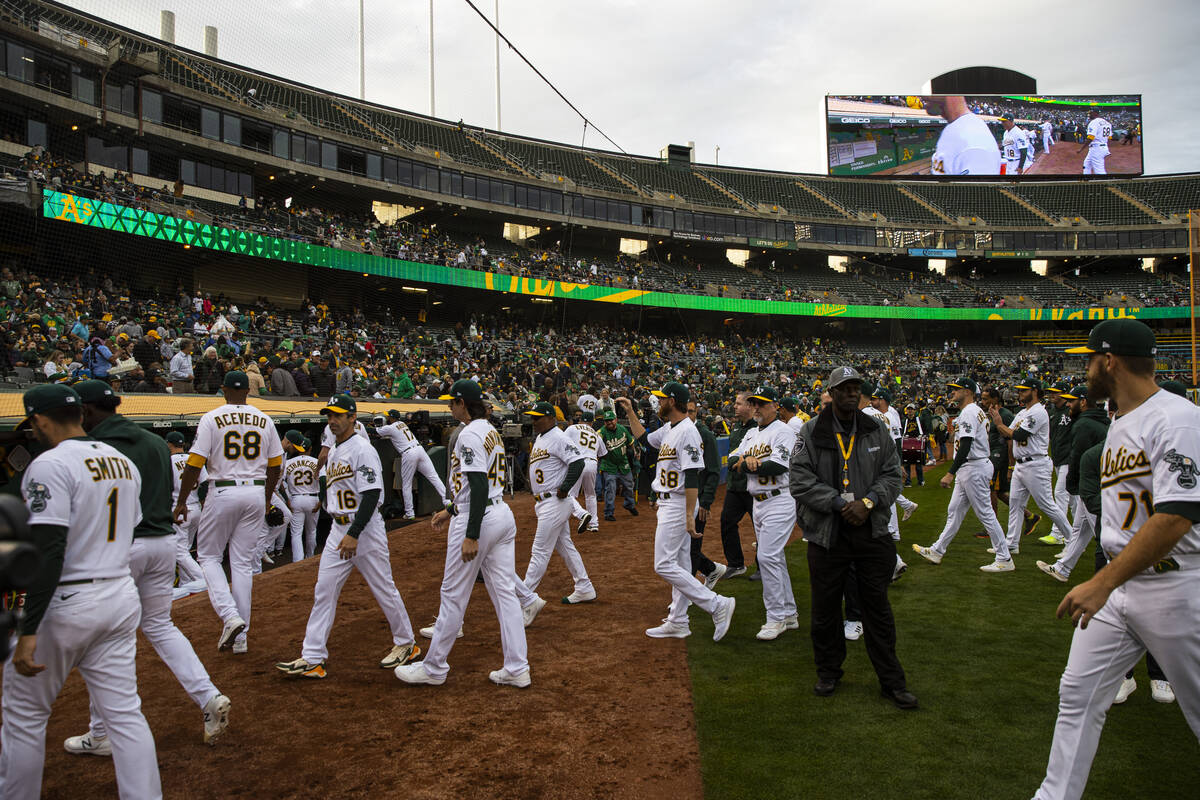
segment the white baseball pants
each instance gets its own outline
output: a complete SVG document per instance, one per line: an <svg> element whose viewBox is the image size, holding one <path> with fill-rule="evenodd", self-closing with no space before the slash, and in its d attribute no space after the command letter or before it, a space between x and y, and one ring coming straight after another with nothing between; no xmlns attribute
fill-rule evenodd
<svg viewBox="0 0 1200 800"><path fill-rule="evenodd" d="M319 497L315 494L292 495L289 501L289 508L291 512L291 519L289 528L291 543L292 561L296 562L313 555L315 551L316 533L319 511Z"/></svg>
<svg viewBox="0 0 1200 800"><path fill-rule="evenodd" d="M989 535L998 560L1011 560L1007 541L990 503L990 483L994 469L991 459L982 458L964 463L957 473L952 494L947 509L947 520L943 531L930 549L943 556L956 535L969 509L973 510Z"/></svg>
<svg viewBox="0 0 1200 800"><path fill-rule="evenodd" d="M180 585L204 580L203 573L198 563L191 555L190 551L198 529L201 511L200 504L188 503L187 508L187 520L181 525L173 522L173 529L175 533L176 553L176 565L178 568Z"/></svg>
<svg viewBox="0 0 1200 800"><path fill-rule="evenodd" d="M596 494L597 460L586 458L583 472L575 485L570 488L569 495L572 505L572 518L582 519L586 513L591 515L592 519L588 526L590 530L598 530L598 506ZM581 491L583 493L584 504L580 505L576 498Z"/></svg>
<svg viewBox="0 0 1200 800"><path fill-rule="evenodd" d="M1083 174L1107 174L1105 160L1107 153L1103 153L1098 152L1099 148L1089 148L1087 155L1083 163Z"/></svg>
<svg viewBox="0 0 1200 800"><path fill-rule="evenodd" d="M445 676L448 671L448 657L463 619L478 574L482 571L487 589L499 621L504 668L510 675L517 675L529 668L523 619L514 588L516 523L510 508L504 502L487 507L481 526L476 557L468 562L463 562L461 550L467 528L467 514L463 511L451 519L448 530L445 569L441 590L441 600L432 638L424 662L426 671L432 676Z"/></svg>
<svg viewBox="0 0 1200 800"><path fill-rule="evenodd" d="M779 495L762 500L754 500L752 519L757 541L756 559L762 578L763 599L768 621L781 621L797 614L797 610L784 550L796 524L796 504L791 495L786 491Z"/></svg>
<svg viewBox="0 0 1200 800"><path fill-rule="evenodd" d="M538 522L532 547L530 560L523 582L529 591L536 592L545 573L552 553L558 551L574 581L574 590L582 594L594 593L594 587L589 578L582 559L571 538L571 515L572 507L570 498L560 500L554 494L537 502L534 507Z"/></svg>
<svg viewBox="0 0 1200 800"><path fill-rule="evenodd" d="M197 551L199 563L204 573L210 601L219 618L224 622L238 616L250 627L253 569L259 542L265 528L266 501L263 486L212 487L200 516ZM229 551L231 580L227 580L221 564L226 546Z"/></svg>
<svg viewBox="0 0 1200 800"><path fill-rule="evenodd" d="M1051 136L1048 134L1043 134L1043 149L1045 153L1049 153L1051 150Z"/></svg>
<svg viewBox="0 0 1200 800"><path fill-rule="evenodd" d="M1092 515L1080 501L1075 508L1075 516L1070 536L1068 540L1062 557L1056 562L1055 566L1063 575L1069 575L1072 571L1080 558L1094 538L1096 517ZM1079 501L1079 496L1073 496L1073 501Z"/></svg>
<svg viewBox="0 0 1200 800"><path fill-rule="evenodd" d="M1041 457L1028 462L1016 464L1010 482L1008 520L1008 548L1018 548L1024 525L1024 513L1028 500L1032 497L1037 507L1051 519L1057 529L1064 531L1064 540L1071 530L1071 524L1056 499L1051 489L1051 463L1048 457ZM1060 483L1065 487L1066 466L1061 471Z"/></svg>
<svg viewBox="0 0 1200 800"><path fill-rule="evenodd" d="M154 738L142 712L136 679L136 632L141 613L137 590L129 576L93 583L57 587L38 631L37 658L47 669L33 677L20 676L9 659L3 670L3 720L0 726L0 796L9 800L36 800L41 796L46 728L52 705L72 669L78 667L106 727L112 747L119 798L162 798Z"/></svg>
<svg viewBox="0 0 1200 800"><path fill-rule="evenodd" d="M327 642L334 622L338 598L353 569L358 569L387 619L394 645L408 645L415 641L408 613L394 582L386 534L381 531L364 530L359 537L355 556L350 559L343 559L337 549L349 526L335 525L328 538L320 558L317 580L314 589L314 604L308 620L301 656L307 663L323 663L328 655Z"/></svg>
<svg viewBox="0 0 1200 800"><path fill-rule="evenodd" d="M175 545L170 537L140 537L133 540L130 553L130 571L138 591L141 608L140 628L160 658L171 671L192 700L202 709L206 703L219 693L190 642L174 624L170 616L175 567ZM94 699L90 702L91 720L90 730L94 737L106 737L108 732Z"/></svg>
<svg viewBox="0 0 1200 800"><path fill-rule="evenodd" d="M406 516L414 516L413 489L414 475L419 471L429 482L441 498L446 496L446 488L427 453L423 447L417 446L405 450L400 456L401 490Z"/></svg>
<svg viewBox="0 0 1200 800"><path fill-rule="evenodd" d="M1055 480L1053 494L1053 501L1059 508L1063 517L1066 518L1071 511L1070 496L1067 490L1067 478L1069 471L1069 464L1054 467L1055 475ZM1062 539L1066 539L1071 529L1070 526L1061 530L1057 523L1052 526L1051 534Z"/></svg>
<svg viewBox="0 0 1200 800"><path fill-rule="evenodd" d="M1083 794L1108 710L1125 675L1149 648L1160 664L1175 693L1178 703L1194 734L1200 739L1200 642L1200 628L1195 623L1200 601L1197 555L1180 570L1158 574L1139 574L1117 588L1085 629L1075 628L1066 667L1061 679L1059 709L1045 778L1035 795L1035 800L1078 800ZM1170 760L1163 755L1164 767L1169 768ZM1180 754L1189 748L1181 742Z"/></svg>
<svg viewBox="0 0 1200 800"><path fill-rule="evenodd" d="M672 586L671 603L667 618L668 622L685 626L689 626L688 607L693 603L707 613L712 614L717 610L718 595L696 580L691 570L691 538L686 528L686 504L682 495L676 501L674 491L670 500L659 499L657 506L657 523L654 546L654 568L656 573Z"/></svg>

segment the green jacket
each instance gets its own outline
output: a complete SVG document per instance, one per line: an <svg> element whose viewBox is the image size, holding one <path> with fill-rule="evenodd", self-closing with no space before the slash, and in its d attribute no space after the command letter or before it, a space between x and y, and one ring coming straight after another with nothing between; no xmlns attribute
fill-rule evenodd
<svg viewBox="0 0 1200 800"><path fill-rule="evenodd" d="M1070 430L1073 421L1066 405L1061 409L1056 409L1052 403L1048 411L1050 430L1050 454L1053 464L1057 467L1068 463L1071 452Z"/></svg>
<svg viewBox="0 0 1200 800"><path fill-rule="evenodd" d="M705 509L710 508L715 498L715 493L720 481L720 457L716 437L705 425L698 423L696 426L702 438L704 468L702 472L698 496L698 504Z"/></svg>
<svg viewBox="0 0 1200 800"><path fill-rule="evenodd" d="M1087 510L1097 517L1096 532L1097 538L1100 532L1101 498L1101 463L1103 455L1104 444L1102 440L1081 455L1079 469L1079 495Z"/></svg>
<svg viewBox="0 0 1200 800"><path fill-rule="evenodd" d="M733 425L729 438L729 452L733 453L749 430L757 424L752 420L745 423ZM727 475L727 490L732 491L747 491L747 484L748 478L746 474L739 471L730 471Z"/></svg>
<svg viewBox="0 0 1200 800"><path fill-rule="evenodd" d="M611 431L603 424L598 431L608 451L606 455L599 459L598 467L601 472L621 475L631 472L629 453L634 444L634 440L630 431L625 427L619 424Z"/></svg>
<svg viewBox="0 0 1200 800"><path fill-rule="evenodd" d="M402 372L394 378L391 396L402 399L408 399L414 397L415 393L415 389L411 379L406 372Z"/></svg>
<svg viewBox="0 0 1200 800"><path fill-rule="evenodd" d="M991 457L998 461L1002 459L1006 462L1008 453L1007 440L1000 432L998 426L989 425L989 448ZM1002 406L999 409L999 414L1003 423L1006 427L1011 427L1015 414L1007 408Z"/></svg>
<svg viewBox="0 0 1200 800"><path fill-rule="evenodd" d="M1071 449L1068 462L1069 466L1066 482L1068 494L1080 495L1080 480L1079 473L1083 454L1097 444L1102 444L1105 440L1110 422L1107 413L1101 409L1088 409L1080 414L1071 426Z"/></svg>
<svg viewBox="0 0 1200 800"><path fill-rule="evenodd" d="M92 438L109 444L132 461L141 475L140 501L143 517L134 530L134 538L173 535L171 502L173 491L173 473L171 469L169 450L163 438L145 430L120 414L115 414L93 427L88 433Z"/></svg>

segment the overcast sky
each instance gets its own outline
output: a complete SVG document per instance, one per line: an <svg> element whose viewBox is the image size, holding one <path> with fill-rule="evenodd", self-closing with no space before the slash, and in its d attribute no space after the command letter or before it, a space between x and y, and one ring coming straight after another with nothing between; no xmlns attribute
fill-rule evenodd
<svg viewBox="0 0 1200 800"><path fill-rule="evenodd" d="M825 94L916 94L931 77L956 68L981 64L1012 68L1037 78L1040 94L1142 93L1144 106L1145 171L1149 174L1200 171L1200 67L1196 63L1200 33L1200 4L1195 0L1093 0L1089 2L1010 0L1001 4L943 0L812 2L792 0L500 0L500 28L590 121L628 152L655 156L665 144L695 142L697 161L712 163L717 146L721 164L806 172L826 172L822 101ZM158 37L160 8L176 12L176 43L203 51L203 25L217 25L222 59L338 93L358 96L358 0L65 0L69 5ZM494 35L464 0L434 0L436 116L491 128L496 127ZM366 0L366 100L429 114L429 0ZM500 62L502 130L551 140L613 149L568 108L506 47ZM473 0L491 18L496 0Z"/></svg>

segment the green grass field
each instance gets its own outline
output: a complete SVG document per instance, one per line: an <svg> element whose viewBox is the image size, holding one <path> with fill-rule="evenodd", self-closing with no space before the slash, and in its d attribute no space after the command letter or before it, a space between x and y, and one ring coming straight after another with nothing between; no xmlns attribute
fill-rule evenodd
<svg viewBox="0 0 1200 800"><path fill-rule="evenodd" d="M934 566L911 551L910 543L931 544L943 526L950 491L936 487L945 467L926 472L926 487L904 490L921 508L902 528L901 554L910 568L889 592L898 628L898 653L921 710L902 712L882 698L862 640L847 643L846 674L833 698L820 698L811 693L816 677L809 634L809 587L804 543L797 541L788 548L788 559L802 627L768 643L753 638L765 619L759 583L738 578L719 584L719 591L739 598L734 622L725 640L715 645L699 620L688 646L706 799L744 798L1030 798L1044 776L1057 708L1057 687L1069 648L1073 628L1053 615L1067 587L1038 571L1035 560L1051 561L1057 550L1026 537L1013 574L981 574L989 541L972 536L981 527L971 513L942 564ZM1085 798L1195 798L1200 781L1200 749L1177 704L1165 705L1152 701L1143 662L1134 670L1139 688L1126 703L1110 711ZM1092 575L1091 549L1076 568L1072 585ZM706 552L716 555L720 550L716 535L707 537ZM1043 521L1036 535L1048 533L1050 523Z"/></svg>

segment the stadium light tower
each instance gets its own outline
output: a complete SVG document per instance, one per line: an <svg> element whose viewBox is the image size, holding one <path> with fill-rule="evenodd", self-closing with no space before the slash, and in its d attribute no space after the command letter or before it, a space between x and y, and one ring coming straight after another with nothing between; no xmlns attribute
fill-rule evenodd
<svg viewBox="0 0 1200 800"><path fill-rule="evenodd" d="M496 130L501 131L501 93L500 70L500 41L499 30L500 26L499 9L499 0L495 0L495 6L494 21L496 30L495 43L495 81L496 103Z"/></svg>

